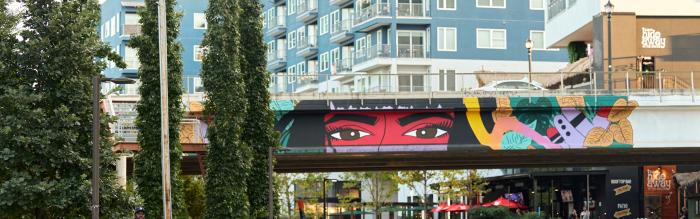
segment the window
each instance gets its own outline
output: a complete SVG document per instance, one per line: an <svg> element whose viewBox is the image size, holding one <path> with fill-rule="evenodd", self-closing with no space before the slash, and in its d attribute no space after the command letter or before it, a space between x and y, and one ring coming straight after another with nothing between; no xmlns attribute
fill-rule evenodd
<svg viewBox="0 0 700 219"><path fill-rule="evenodd" d="M296 65L297 67L297 74L300 75L305 75L307 73L306 70L306 64L305 62L301 62Z"/></svg>
<svg viewBox="0 0 700 219"><path fill-rule="evenodd" d="M291 31L292 32L288 33L288 37L287 35L288 41L288 49L292 49L296 48L296 33L295 31Z"/></svg>
<svg viewBox="0 0 700 219"><path fill-rule="evenodd" d="M288 0L289 4L287 8L288 9L288 13L286 14L291 15L292 15L296 13L296 11L297 3L296 5L297 0Z"/></svg>
<svg viewBox="0 0 700 219"><path fill-rule="evenodd" d="M205 13L193 13L194 23L194 29L206 29L207 27L207 23Z"/></svg>
<svg viewBox="0 0 700 219"><path fill-rule="evenodd" d="M202 61L204 56L204 48L200 47L200 45L194 45L194 61Z"/></svg>
<svg viewBox="0 0 700 219"><path fill-rule="evenodd" d="M200 77L194 77L193 80L193 88L195 94L204 93L204 89L202 81Z"/></svg>
<svg viewBox="0 0 700 219"><path fill-rule="evenodd" d="M544 0L530 0L529 2L529 6L531 10L544 10Z"/></svg>
<svg viewBox="0 0 700 219"><path fill-rule="evenodd" d="M328 15L327 15L320 18L320 22L319 35L323 35L327 33L328 31Z"/></svg>
<svg viewBox="0 0 700 219"><path fill-rule="evenodd" d="M456 0L438 0L438 9L441 10L456 10Z"/></svg>
<svg viewBox="0 0 700 219"><path fill-rule="evenodd" d="M330 53L326 52L320 55L320 63L321 61L320 68L320 72L324 72L324 71L328 70L329 66L329 54Z"/></svg>
<svg viewBox="0 0 700 219"><path fill-rule="evenodd" d="M332 69L330 70L334 70L339 64L340 56L340 50L339 48L335 48L330 51L330 58L329 56L330 62L330 66Z"/></svg>
<svg viewBox="0 0 700 219"><path fill-rule="evenodd" d="M439 90L442 91L455 91L455 83L456 79L455 75L456 71L454 70L450 70L440 69L439 72Z"/></svg>
<svg viewBox="0 0 700 219"><path fill-rule="evenodd" d="M456 51L457 45L457 40L456 28L440 27L438 27L438 51Z"/></svg>
<svg viewBox="0 0 700 219"><path fill-rule="evenodd" d="M137 50L131 47L126 46L124 52L124 62L126 63L127 67L127 69L137 69L140 67L140 63L138 59Z"/></svg>
<svg viewBox="0 0 700 219"><path fill-rule="evenodd" d="M538 50L542 50L546 49L544 45L544 31L530 31L530 39L532 40L533 44L533 49Z"/></svg>
<svg viewBox="0 0 700 219"><path fill-rule="evenodd" d="M305 28L307 27L303 26L301 27L299 27L296 31L297 34L296 38L297 42L296 43L297 47L301 49L303 47L305 47L307 41L306 38L307 37L305 32L306 32Z"/></svg>
<svg viewBox="0 0 700 219"><path fill-rule="evenodd" d="M292 66L288 68L287 73L288 71L287 78L287 82L290 83L294 83L296 80L296 67L297 66L293 65Z"/></svg>
<svg viewBox="0 0 700 219"><path fill-rule="evenodd" d="M477 29L477 48L498 49L506 49L507 45L506 44L506 30L502 29Z"/></svg>
<svg viewBox="0 0 700 219"><path fill-rule="evenodd" d="M340 20L340 10L335 10L337 11L334 11L330 14L329 21L332 25L331 24L330 30L331 34L336 33L334 32L340 31L340 26L335 24L339 24Z"/></svg>
<svg viewBox="0 0 700 219"><path fill-rule="evenodd" d="M488 8L505 8L506 6L506 0L478 0L476 1L477 7Z"/></svg>
<svg viewBox="0 0 700 219"><path fill-rule="evenodd" d="M420 92L424 91L424 75L422 74L415 75L409 74L399 74L399 91L402 92L406 92L406 91L410 92L415 91Z"/></svg>
<svg viewBox="0 0 700 219"><path fill-rule="evenodd" d="M124 25L140 25L139 20L140 18L138 14L136 13L125 13L124 17L125 17L124 21Z"/></svg>

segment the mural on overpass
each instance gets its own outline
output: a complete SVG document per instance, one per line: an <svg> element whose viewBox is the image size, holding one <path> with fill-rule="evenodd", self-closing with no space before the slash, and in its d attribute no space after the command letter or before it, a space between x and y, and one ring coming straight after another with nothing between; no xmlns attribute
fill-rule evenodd
<svg viewBox="0 0 700 219"><path fill-rule="evenodd" d="M628 118L636 107L637 103L624 97L567 96L569 97L512 97L484 98L470 97L458 99L406 100L385 99L381 100L301 101L297 103L288 102L272 103L277 105L278 119L277 128L282 134L281 143L284 147L331 153L354 152L421 151L445 151L467 149L517 150L524 149L560 149L602 147L615 147L620 148L633 147L633 130Z"/></svg>

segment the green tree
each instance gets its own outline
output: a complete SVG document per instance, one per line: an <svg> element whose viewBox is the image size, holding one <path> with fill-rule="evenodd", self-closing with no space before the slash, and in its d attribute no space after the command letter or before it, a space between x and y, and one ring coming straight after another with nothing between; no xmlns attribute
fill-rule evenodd
<svg viewBox="0 0 700 219"><path fill-rule="evenodd" d="M470 202L479 195L490 191L488 187L488 182L479 174L477 170L446 170L440 172L440 181L436 184L438 192L441 194L447 195L448 198L452 199L460 197L466 197L466 204L471 204Z"/></svg>
<svg viewBox="0 0 700 219"><path fill-rule="evenodd" d="M400 171L398 175L398 179L400 184L406 185L412 190L420 194L422 197L421 203L423 204L424 208L427 208L428 191L430 190L430 183L435 180L439 173L438 171L422 170L415 171ZM421 218L426 218L426 211L422 209L421 214Z"/></svg>
<svg viewBox="0 0 700 219"><path fill-rule="evenodd" d="M201 176L184 176L184 187L185 201L187 208L187 212L191 219L200 219L204 218L205 205L204 202L205 199L204 194L204 181Z"/></svg>
<svg viewBox="0 0 700 219"><path fill-rule="evenodd" d="M242 140L252 148L253 153L251 174L248 178L248 196L250 200L250 210L252 218L267 218L268 190L267 186L269 181L267 164L268 148L278 146L278 134L274 129L275 118L273 112L269 109L270 99L268 91L269 75L266 71L266 45L263 41L261 7L259 0L239 0L241 11L240 27L241 35L241 45L247 46L242 50L241 71L245 76L246 82L246 96L248 100L248 110Z"/></svg>
<svg viewBox="0 0 700 219"><path fill-rule="evenodd" d="M338 202L338 207L340 207L342 213L343 209L350 214L350 219L356 219L356 215L354 214L355 210L360 208L362 205L361 201L360 196L361 191L359 191L361 187L359 182L349 181L343 181L342 186L343 190L337 194ZM354 193L353 191L357 191L359 193Z"/></svg>
<svg viewBox="0 0 700 219"><path fill-rule="evenodd" d="M159 63L157 11L159 6L157 0L145 0L145 7L139 10L142 34L129 40L129 46L138 49L138 59L141 64L138 73L138 77L141 83L139 90L141 96L136 108L137 112L136 125L139 130L138 139L140 150L134 157L134 173L138 194L143 198L145 207L149 215L160 218L163 214L161 156L161 149L160 70ZM180 170L182 150L179 139L180 122L183 115L182 104L182 80L181 45L176 38L178 37L181 14L174 11L175 0L167 0L165 4L167 21L167 57L169 138L170 158L171 194L173 217L186 217L186 209L183 199L183 183L180 177Z"/></svg>
<svg viewBox="0 0 700 219"><path fill-rule="evenodd" d="M398 190L398 183L399 181L398 172L390 171L374 171L370 172L350 172L345 175L346 179L350 181L361 182L361 189L369 193L370 202L370 206L374 211L377 218L381 219L380 208L391 202L393 197Z"/></svg>
<svg viewBox="0 0 700 219"><path fill-rule="evenodd" d="M100 16L99 6L96 1L23 1L25 7L18 16L7 14L5 1L0 0L0 71L4 75L0 81L0 188L0 211L3 218L87 218L90 214L91 189L90 185L92 132L92 77L99 75L106 63L101 58L109 58L120 66L124 65L115 53L111 53L109 47L100 41L96 31ZM115 172L110 167L116 158L111 150L110 133L107 128L111 119L104 114L100 120L101 125L101 187L100 214L106 218L125 218L130 214L132 207L124 189L117 185ZM23 17L23 30L13 30L19 17ZM16 34L21 35L21 40L17 39Z"/></svg>
<svg viewBox="0 0 700 219"><path fill-rule="evenodd" d="M294 183L296 186L294 191L297 198L303 198L308 209L305 209L306 218L318 218L322 217L323 210L322 205L318 203L323 200L323 180L328 177L328 173L303 173L300 178L295 179ZM330 183L326 183L326 189L330 188ZM313 210L309 209L309 207L313 207Z"/></svg>
<svg viewBox="0 0 700 219"><path fill-rule="evenodd" d="M293 209L295 204L295 200L294 183L297 176L296 174L286 173L279 173L274 175L276 188L275 190L281 198L284 206L284 214L278 214L284 218L297 218L297 213Z"/></svg>
<svg viewBox="0 0 700 219"><path fill-rule="evenodd" d="M203 44L207 49L203 62L202 72L203 84L206 91L205 114L211 118L211 123L208 129L208 136L210 143L208 148L206 194L207 218L249 218L249 204L246 190L247 186L246 182L251 168L251 149L241 139L246 111L245 87L244 76L240 71L239 32L238 26L240 12L239 1L211 0L206 14L208 27Z"/></svg>

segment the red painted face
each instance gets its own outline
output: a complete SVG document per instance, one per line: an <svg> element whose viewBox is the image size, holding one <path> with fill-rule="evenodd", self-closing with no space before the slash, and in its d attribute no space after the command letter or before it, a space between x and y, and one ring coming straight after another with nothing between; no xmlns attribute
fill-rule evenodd
<svg viewBox="0 0 700 219"><path fill-rule="evenodd" d="M383 145L422 144L447 144L449 139L449 132L452 127L454 116L454 112L422 112L418 113L414 112L397 113L391 112L338 112L336 113L329 113L325 115L324 119L326 131L326 145L340 146L363 145Z"/></svg>

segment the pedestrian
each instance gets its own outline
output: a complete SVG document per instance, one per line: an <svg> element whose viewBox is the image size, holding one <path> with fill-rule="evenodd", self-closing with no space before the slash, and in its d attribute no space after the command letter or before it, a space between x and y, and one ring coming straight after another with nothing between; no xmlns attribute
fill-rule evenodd
<svg viewBox="0 0 700 219"><path fill-rule="evenodd" d="M145 219L145 209L142 207L136 207L134 211L134 219Z"/></svg>
<svg viewBox="0 0 700 219"><path fill-rule="evenodd" d="M681 216L678 218L683 219L688 219L688 211L687 207L683 207L681 211Z"/></svg>
<svg viewBox="0 0 700 219"><path fill-rule="evenodd" d="M590 219L590 213L589 209L584 208L584 210L582 210L580 217L580 219Z"/></svg>

